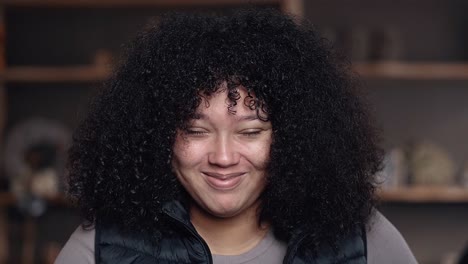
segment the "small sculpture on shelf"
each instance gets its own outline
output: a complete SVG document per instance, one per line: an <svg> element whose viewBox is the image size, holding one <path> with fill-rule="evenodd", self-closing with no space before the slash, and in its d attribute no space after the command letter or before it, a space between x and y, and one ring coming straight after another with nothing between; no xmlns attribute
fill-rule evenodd
<svg viewBox="0 0 468 264"><path fill-rule="evenodd" d="M29 186L31 193L40 197L55 197L59 192L59 177L55 168L56 156L58 151L56 146L47 142L44 142L33 146L25 153L26 159L30 169L30 175L28 178L30 179Z"/></svg>
<svg viewBox="0 0 468 264"><path fill-rule="evenodd" d="M449 186L457 184L457 166L448 152L434 142L425 140L410 143L400 147L396 147L387 152L384 157L382 170L377 176L383 189L393 189L406 186ZM461 179L460 183L464 186L468 187L468 164L461 174Z"/></svg>
<svg viewBox="0 0 468 264"><path fill-rule="evenodd" d="M407 147L406 152L410 176L410 180L412 185L448 186L456 183L456 165L449 153L435 143L428 141L421 141L416 143L410 144Z"/></svg>

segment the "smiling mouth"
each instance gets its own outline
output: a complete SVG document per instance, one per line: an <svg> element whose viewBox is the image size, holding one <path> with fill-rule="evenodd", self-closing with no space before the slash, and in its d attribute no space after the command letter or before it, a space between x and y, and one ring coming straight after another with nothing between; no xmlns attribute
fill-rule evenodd
<svg viewBox="0 0 468 264"><path fill-rule="evenodd" d="M210 187L217 190L226 191L234 189L239 185L243 177L241 177L247 173L242 172L242 173L221 174L209 172L203 172L204 175L207 182Z"/></svg>

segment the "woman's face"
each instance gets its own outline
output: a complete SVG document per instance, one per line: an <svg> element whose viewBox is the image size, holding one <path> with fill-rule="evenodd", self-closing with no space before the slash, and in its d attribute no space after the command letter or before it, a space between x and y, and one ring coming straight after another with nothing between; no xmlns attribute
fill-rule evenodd
<svg viewBox="0 0 468 264"><path fill-rule="evenodd" d="M244 105L244 100L247 95L245 88L239 88L240 98L232 109L236 114L229 113L228 108L229 102L226 89L220 91L205 99L208 102L202 102L196 112L196 118L190 121L186 131L178 131L173 150L172 166L178 179L200 208L213 216L226 218L236 216L254 210L260 195L264 189L266 180L266 170L272 138L272 130L271 123L259 120L256 111Z"/></svg>

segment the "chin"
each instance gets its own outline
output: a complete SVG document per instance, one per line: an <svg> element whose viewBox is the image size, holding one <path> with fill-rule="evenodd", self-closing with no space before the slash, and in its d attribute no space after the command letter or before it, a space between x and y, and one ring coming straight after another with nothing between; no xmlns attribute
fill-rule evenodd
<svg viewBox="0 0 468 264"><path fill-rule="evenodd" d="M249 205L244 204L244 206L240 206L233 202L219 203L220 201L218 200L216 205L203 208L207 213L213 216L220 218L230 218L235 217L241 215L248 215L253 211L251 210L256 210L256 206L255 205L256 203Z"/></svg>
<svg viewBox="0 0 468 264"><path fill-rule="evenodd" d="M208 208L206 211L211 215L220 218L228 218L233 217L239 214L240 210L236 208L222 207L224 208Z"/></svg>

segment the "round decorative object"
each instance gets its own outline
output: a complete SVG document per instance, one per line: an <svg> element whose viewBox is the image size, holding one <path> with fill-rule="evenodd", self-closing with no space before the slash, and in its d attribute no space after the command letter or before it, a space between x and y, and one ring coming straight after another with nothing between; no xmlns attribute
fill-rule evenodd
<svg viewBox="0 0 468 264"><path fill-rule="evenodd" d="M442 148L434 143L425 141L414 145L409 151L408 162L409 160L409 166L412 178L412 183L416 185L451 185L455 183L456 171L456 165L448 153Z"/></svg>
<svg viewBox="0 0 468 264"><path fill-rule="evenodd" d="M66 153L71 141L71 133L66 127L54 121L40 118L35 118L20 123L13 128L9 133L5 143L5 149L4 153L5 161L5 171L11 183L11 191L20 196L30 193L41 197L54 196L59 192L59 177L63 176L65 172Z"/></svg>

